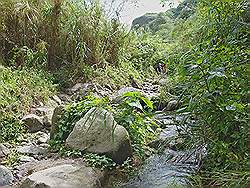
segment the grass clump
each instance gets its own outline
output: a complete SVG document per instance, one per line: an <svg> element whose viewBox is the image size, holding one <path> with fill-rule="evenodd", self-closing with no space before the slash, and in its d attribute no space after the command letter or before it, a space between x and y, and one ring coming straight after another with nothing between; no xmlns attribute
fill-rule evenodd
<svg viewBox="0 0 250 188"><path fill-rule="evenodd" d="M44 102L51 96L55 93L55 88L52 83L49 76L41 71L31 70L14 70L10 68L1 67L0 70L0 141L6 141L16 139L19 134L23 131L23 127L20 121L20 119L23 115L29 111L30 106L39 102Z"/></svg>

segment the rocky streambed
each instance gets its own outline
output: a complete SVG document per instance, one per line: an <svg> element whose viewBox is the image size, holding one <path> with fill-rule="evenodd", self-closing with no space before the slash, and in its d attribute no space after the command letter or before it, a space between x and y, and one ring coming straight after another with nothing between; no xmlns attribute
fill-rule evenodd
<svg viewBox="0 0 250 188"><path fill-rule="evenodd" d="M95 95L102 97L108 96L113 100L119 99L119 96L129 91L140 91L153 100L159 98L160 81L156 83L148 81L142 84L142 88L125 87L116 92L112 91L111 87L100 87L102 86L86 83L84 84L80 83L69 89L65 93L53 97L47 105L42 104L31 108L30 114L24 116L22 120L26 126L29 132L20 139L18 146L5 143L0 143L0 186L6 186L26 188L60 188L77 188L83 187L90 188L106 186L109 181L109 175L108 171L90 167L80 158L63 158L56 153L51 152L49 148L48 142L53 132L53 125L58 119L60 112L61 106L78 99L87 94L91 91ZM194 171L198 167L200 158L203 151L199 150L179 151L176 146L183 141L178 138L178 132L175 119L182 118L168 113L176 107L176 101L172 100L167 104L163 105L168 114L164 112L159 112L155 117L163 129L158 139L149 143L149 147L154 148L156 152L148 158L141 167L137 175L126 182L120 183L118 187L130 188L159 188L171 185L186 186L186 176ZM87 148L92 152L110 154L110 156L119 162L124 160L122 156L124 143L126 146L126 156L130 156L130 147L126 139L126 131L123 130L124 139L118 139L116 143L109 147L109 141L102 141L106 137L111 137L106 129L94 129L87 127L87 130L92 129L93 134L97 133L103 136L94 136L95 147L83 145L74 141L75 134L81 140L85 138L78 135L79 130L85 131L80 122L69 142L78 149ZM93 137L89 138L83 142L88 143ZM111 114L108 121L113 121ZM102 122L97 119L96 124ZM121 135L119 130L117 136Z"/></svg>

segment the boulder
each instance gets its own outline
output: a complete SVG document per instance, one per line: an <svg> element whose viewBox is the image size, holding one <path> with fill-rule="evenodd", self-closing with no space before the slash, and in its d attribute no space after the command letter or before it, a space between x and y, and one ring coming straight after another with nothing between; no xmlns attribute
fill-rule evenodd
<svg viewBox="0 0 250 188"><path fill-rule="evenodd" d="M43 129L44 126L43 123L42 119L38 116L34 114L31 114L24 116L22 120L22 121L27 128L28 128L29 132L33 132L31 133L37 132Z"/></svg>
<svg viewBox="0 0 250 188"><path fill-rule="evenodd" d="M104 154L112 158L115 162L120 164L125 161L128 157L132 155L132 151L130 142L129 135L125 128L117 124L114 119L113 115L109 112L103 109L99 108L93 108L88 112L86 113L84 117L77 122L73 130L70 134L66 141L66 145L71 148L98 154Z"/></svg>
<svg viewBox="0 0 250 188"><path fill-rule="evenodd" d="M10 152L10 150L2 144L0 144L0 158L3 157L7 156Z"/></svg>
<svg viewBox="0 0 250 188"><path fill-rule="evenodd" d="M38 161L32 157L28 156L21 156L17 159L22 163L25 163Z"/></svg>
<svg viewBox="0 0 250 188"><path fill-rule="evenodd" d="M56 95L55 95L52 97L54 101L55 101L60 105L64 104L63 103L60 98L61 97L59 97Z"/></svg>
<svg viewBox="0 0 250 188"><path fill-rule="evenodd" d="M50 139L53 139L55 135L58 131L58 129L57 124L63 114L65 110L63 105L59 105L61 106L58 106L54 109L52 117L52 124L50 132Z"/></svg>
<svg viewBox="0 0 250 188"><path fill-rule="evenodd" d="M13 182L14 178L13 175L10 170L3 166L0 166L0 187L3 186L9 185Z"/></svg>
<svg viewBox="0 0 250 188"><path fill-rule="evenodd" d="M98 188L102 187L101 182L103 178L103 173L99 171L92 169L94 168L82 166L70 164L63 164L65 165L60 165L36 172L27 177L23 182L20 187L21 188Z"/></svg>

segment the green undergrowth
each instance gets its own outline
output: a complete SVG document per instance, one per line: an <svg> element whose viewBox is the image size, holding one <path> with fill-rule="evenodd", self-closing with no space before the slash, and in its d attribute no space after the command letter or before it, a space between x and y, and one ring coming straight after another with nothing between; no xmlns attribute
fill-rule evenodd
<svg viewBox="0 0 250 188"><path fill-rule="evenodd" d="M50 142L51 148L61 152L61 154L69 156L83 156L91 165L102 166L107 166L111 164L109 159L104 157L98 157L98 155L92 154L84 154L84 152L74 151L65 148L64 143L66 139L70 133L73 129L76 122L80 120L91 108L96 107L100 107L112 112L117 123L125 127L130 135L134 155L140 157L142 160L145 156L145 152L144 150L148 141L152 140L156 135L155 131L157 127L152 117L153 108L153 104L150 100L143 96L138 92L128 92L123 95L120 103L112 103L106 98L99 98L91 96L88 96L81 101L80 102L71 104L65 108L65 112L61 117L57 124L57 132Z"/></svg>
<svg viewBox="0 0 250 188"><path fill-rule="evenodd" d="M232 0L224 1L202 0L197 4L195 12L190 15L188 19L177 19L174 27L168 38L172 38L172 41L169 58L169 75L174 82L172 93L178 96L182 102L182 108L178 110L178 113L187 113L186 120L182 122L188 126L188 129L183 129L183 135L186 139L186 143L187 147L195 148L198 145L205 146L207 153L203 160L200 172L195 176L196 180L193 186L198 184L202 187L248 187L250 182L249 168L249 81L249 2L244 0ZM193 121L194 119L196 123L189 123Z"/></svg>
<svg viewBox="0 0 250 188"><path fill-rule="evenodd" d="M23 115L29 111L30 107L34 104L38 104L38 102L43 102L45 103L47 99L55 93L55 88L51 81L51 77L47 74L41 71L28 69L24 70L15 70L10 68L0 67L0 142L6 141L13 140L17 139L18 135L23 131L23 127L20 120Z"/></svg>

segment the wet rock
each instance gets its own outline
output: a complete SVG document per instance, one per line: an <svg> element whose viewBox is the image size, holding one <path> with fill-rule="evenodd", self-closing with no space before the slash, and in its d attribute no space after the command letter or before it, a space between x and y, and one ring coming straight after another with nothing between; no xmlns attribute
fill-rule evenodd
<svg viewBox="0 0 250 188"><path fill-rule="evenodd" d="M160 147L164 146L166 144L165 141L166 143L165 139L159 138L157 139L152 141L148 143L148 145L149 147L157 150L161 148Z"/></svg>
<svg viewBox="0 0 250 188"><path fill-rule="evenodd" d="M10 151L4 144L0 144L0 158L3 157L7 156L10 152Z"/></svg>
<svg viewBox="0 0 250 188"><path fill-rule="evenodd" d="M132 151L129 137L128 133L125 128L117 124L114 119L113 115L109 112L103 109L99 108L92 108L82 119L77 122L73 130L70 134L66 141L66 145L71 148L74 149L84 150L93 153L101 154L105 154L113 159L117 163L121 163L127 159L128 157L132 155Z"/></svg>
<svg viewBox="0 0 250 188"><path fill-rule="evenodd" d="M34 173L27 177L23 183L21 184L20 188L74 188L98 188L102 187L101 182L103 178L103 173L90 167L80 166L75 165L71 164L64 164L66 165L61 165L53 167L40 171Z"/></svg>
<svg viewBox="0 0 250 188"><path fill-rule="evenodd" d="M58 122L65 111L64 107L65 106L61 105L59 106L58 106L54 109L52 117L52 124L50 132L50 139L54 138L55 135L58 131L57 122Z"/></svg>
<svg viewBox="0 0 250 188"><path fill-rule="evenodd" d="M28 128L29 132L33 132L32 133L42 130L44 126L43 123L42 119L38 116L34 114L30 114L25 116L24 116L22 120L22 121L27 128Z"/></svg>
<svg viewBox="0 0 250 188"><path fill-rule="evenodd" d="M35 155L39 155L43 154L47 152L47 149L43 147L32 144L27 144L29 145L21 146L17 147L17 152L22 154Z"/></svg>
<svg viewBox="0 0 250 188"><path fill-rule="evenodd" d="M3 166L0 166L0 186L4 186L9 185L14 181L14 178L10 170Z"/></svg>

